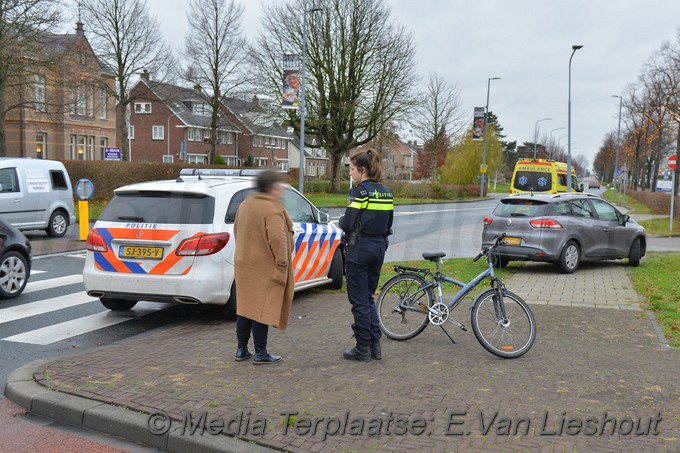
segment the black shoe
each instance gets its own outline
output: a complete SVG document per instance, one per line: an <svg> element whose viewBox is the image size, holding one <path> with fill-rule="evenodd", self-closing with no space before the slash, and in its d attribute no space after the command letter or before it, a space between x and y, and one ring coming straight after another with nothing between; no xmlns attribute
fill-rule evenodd
<svg viewBox="0 0 680 453"><path fill-rule="evenodd" d="M368 343L360 342L358 340L356 346L347 350L343 354L343 358L349 360L353 360L363 362L371 362L371 351Z"/></svg>
<svg viewBox="0 0 680 453"><path fill-rule="evenodd" d="M263 352L256 352L251 362L255 365L264 364L270 364L280 362L283 358L280 356L270 354L265 351Z"/></svg>
<svg viewBox="0 0 680 453"><path fill-rule="evenodd" d="M370 350L371 358L374 360L380 360L382 359L381 348L380 340L378 339L374 339L376 340L371 340L370 345Z"/></svg>
<svg viewBox="0 0 680 453"><path fill-rule="evenodd" d="M238 347L235 356L235 360L238 361L243 361L251 358L253 355L250 351L249 353L247 346L242 346L244 347Z"/></svg>

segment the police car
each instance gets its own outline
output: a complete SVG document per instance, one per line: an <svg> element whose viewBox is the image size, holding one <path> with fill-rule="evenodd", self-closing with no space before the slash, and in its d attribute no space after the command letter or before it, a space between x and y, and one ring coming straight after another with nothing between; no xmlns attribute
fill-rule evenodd
<svg viewBox="0 0 680 453"><path fill-rule="evenodd" d="M114 190L115 195L102 213L89 234L86 243L87 253L83 276L85 290L89 296L97 297L106 308L115 311L130 310L139 300L171 303L220 305L225 316L234 319L236 312L236 294L234 280L234 249L233 224L238 207L255 189L255 180L258 170L183 169L176 180L154 181L128 185ZM343 280L343 251L341 243L342 230L329 222L329 214L318 209L294 188L288 188L285 195L284 204L294 224L294 240L293 265L296 291L322 285L340 290Z"/></svg>

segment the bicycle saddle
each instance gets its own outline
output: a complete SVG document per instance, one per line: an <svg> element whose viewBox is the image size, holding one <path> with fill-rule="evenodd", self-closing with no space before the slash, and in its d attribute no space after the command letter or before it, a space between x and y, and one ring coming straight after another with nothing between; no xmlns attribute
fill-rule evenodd
<svg viewBox="0 0 680 453"><path fill-rule="evenodd" d="M422 255L424 259L431 261L435 261L440 258L442 258L446 256L446 252L424 252Z"/></svg>

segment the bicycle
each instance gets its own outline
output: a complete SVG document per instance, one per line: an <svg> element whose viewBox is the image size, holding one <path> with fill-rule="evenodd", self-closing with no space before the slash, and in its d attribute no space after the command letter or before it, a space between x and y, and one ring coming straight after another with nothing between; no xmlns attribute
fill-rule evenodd
<svg viewBox="0 0 680 453"><path fill-rule="evenodd" d="M536 335L536 323L533 313L525 301L519 296L507 290L501 278L494 273L494 263L498 261L495 251L497 247L503 243L504 233L494 240L493 244L480 252L473 260L473 263L485 256L489 267L465 284L441 273L440 266L446 252L422 253L424 259L436 263L436 269L433 274L429 269L395 265L396 275L383 285L377 303L377 308L381 330L388 338L401 341L413 338L420 334L430 323L441 326L451 341L455 343L452 337L443 328L443 324L449 321L464 331L468 331L465 326L451 317L451 313L473 289L486 279L490 278L491 288L478 295L471 306L471 325L477 339L486 350L500 358L515 358L521 356L532 348ZM442 282L450 283L461 288L448 303L443 303Z"/></svg>

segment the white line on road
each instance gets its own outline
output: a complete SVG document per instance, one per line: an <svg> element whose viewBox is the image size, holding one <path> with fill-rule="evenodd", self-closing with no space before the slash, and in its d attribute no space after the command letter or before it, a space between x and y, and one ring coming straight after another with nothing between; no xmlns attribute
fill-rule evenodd
<svg viewBox="0 0 680 453"><path fill-rule="evenodd" d="M66 285L74 284L83 282L82 274L73 275L55 278L32 282L28 282L24 291L24 294L42 290L54 288ZM33 270L30 274L33 275Z"/></svg>
<svg viewBox="0 0 680 453"><path fill-rule="evenodd" d="M78 305L96 301L97 299L89 296L83 291L80 292L20 305L0 310L0 324L46 313Z"/></svg>

